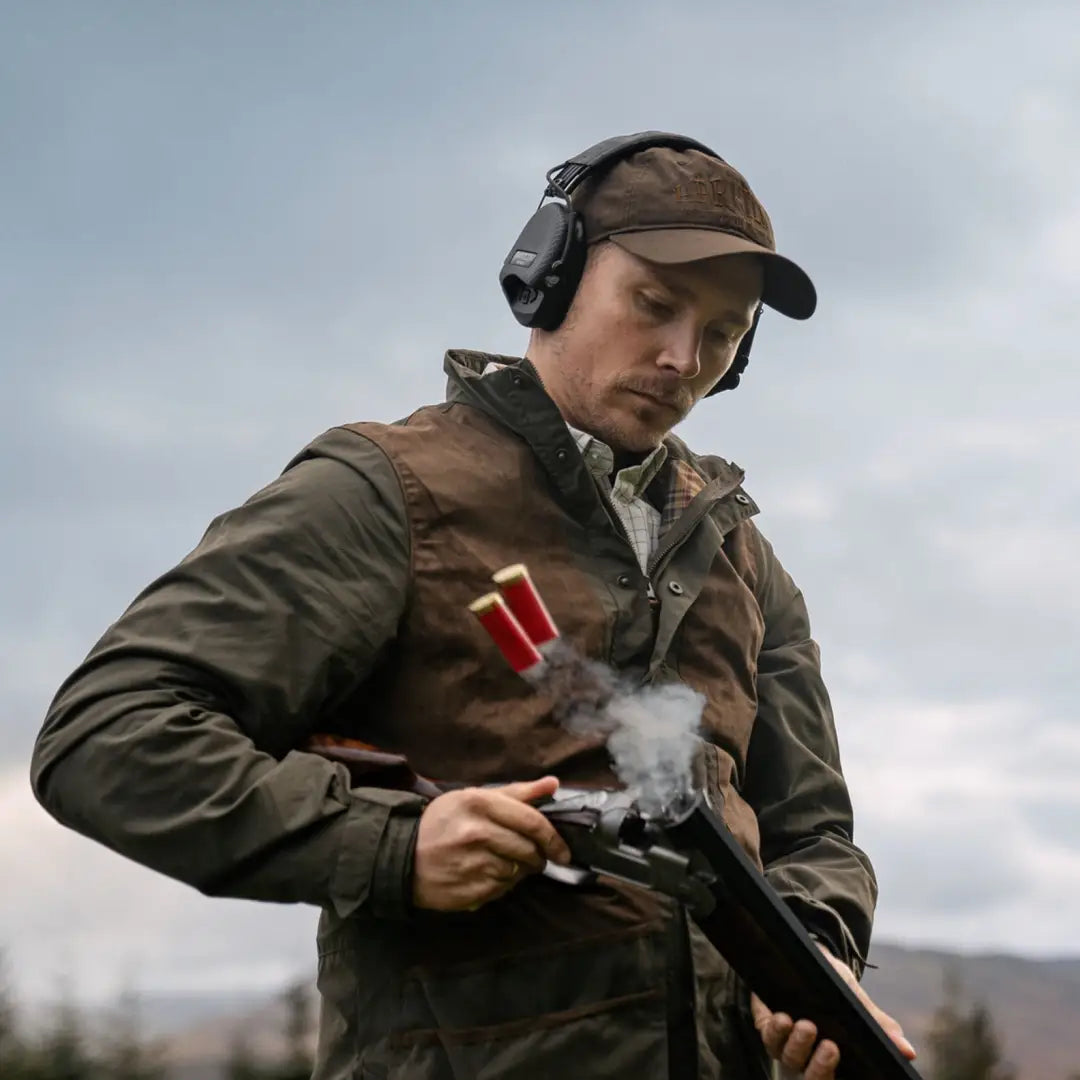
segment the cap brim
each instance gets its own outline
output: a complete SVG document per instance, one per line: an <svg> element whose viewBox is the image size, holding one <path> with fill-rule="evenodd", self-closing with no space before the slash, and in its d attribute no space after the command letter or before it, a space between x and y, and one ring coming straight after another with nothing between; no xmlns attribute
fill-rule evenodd
<svg viewBox="0 0 1080 1080"><path fill-rule="evenodd" d="M664 264L691 262L723 255L753 253L763 257L764 277L763 303L789 317L802 320L812 316L816 308L816 290L809 276L794 262L764 247L739 236L714 229L690 228L659 228L612 234L606 237L628 251L646 260Z"/></svg>

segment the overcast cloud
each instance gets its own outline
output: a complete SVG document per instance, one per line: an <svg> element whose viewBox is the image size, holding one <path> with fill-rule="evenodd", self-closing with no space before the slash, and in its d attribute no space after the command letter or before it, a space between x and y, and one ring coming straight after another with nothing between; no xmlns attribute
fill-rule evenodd
<svg viewBox="0 0 1080 1080"><path fill-rule="evenodd" d="M195 544L210 519L269 481L304 442L339 421L395 418L443 395L442 351L458 345L520 354L526 338L503 307L495 273L537 199L547 167L607 135L657 127L708 142L746 173L774 219L780 247L808 267L820 291L819 313L805 325L767 316L743 388L703 404L679 431L694 447L739 461L763 513L759 522L806 593L832 693L857 815L857 838L871 853L883 885L876 932L882 940L1048 954L1080 952L1080 738L1075 645L1080 629L1080 434L1075 343L1080 335L1080 11L1074 3L995 4L705 3L579 5L188 3L0 3L0 499L0 881L0 937L27 992L48 995L63 972L91 999L134 979L144 988L262 988L311 965L315 912L207 900L59 829L32 801L27 753L55 688L141 587Z"/></svg>

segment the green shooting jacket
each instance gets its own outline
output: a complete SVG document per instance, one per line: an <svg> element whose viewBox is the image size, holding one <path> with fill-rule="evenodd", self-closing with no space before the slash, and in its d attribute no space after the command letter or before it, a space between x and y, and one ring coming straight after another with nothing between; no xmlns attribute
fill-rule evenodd
<svg viewBox="0 0 1080 1080"><path fill-rule="evenodd" d="M729 827L804 925L861 974L877 893L872 865L856 844L831 710L802 595L753 521L758 510L737 467L668 439L669 456L701 477L698 492L665 531L646 574L529 362L461 351L447 353L448 397L395 424L353 424L329 430L303 449L274 482L213 522L195 550L142 591L58 690L35 747L31 779L40 802L62 823L207 895L318 905L321 1014L316 1078L654 1077L746 1079L767 1076L766 1060L748 1018L748 992L684 912L667 899L607 878L584 892L535 876L474 914L419 911L410 906L413 850L423 799L411 794L352 785L345 768L302 749L314 732L357 738L406 753L421 774L479 784L557 774L566 784L614 784L602 740L570 733L552 719L552 706L509 670L466 607L502 565L525 562L567 641L643 685L680 680L703 694L702 753L706 782ZM481 377L491 359L507 366Z"/></svg>

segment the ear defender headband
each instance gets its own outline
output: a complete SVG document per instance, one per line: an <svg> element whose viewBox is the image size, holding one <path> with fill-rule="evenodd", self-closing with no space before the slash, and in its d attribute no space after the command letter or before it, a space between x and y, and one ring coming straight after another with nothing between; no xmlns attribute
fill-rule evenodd
<svg viewBox="0 0 1080 1080"><path fill-rule="evenodd" d="M571 207L570 196L585 178L641 150L655 146L679 150L693 149L723 161L717 153L698 141L672 133L651 131L613 137L598 143L547 171L547 185L537 208L506 257L499 274L500 286L515 318L522 326L549 331L556 330L566 317L585 267L588 243L582 216ZM708 395L737 387L749 359L749 352L763 307L759 302L750 329L745 333L731 367Z"/></svg>

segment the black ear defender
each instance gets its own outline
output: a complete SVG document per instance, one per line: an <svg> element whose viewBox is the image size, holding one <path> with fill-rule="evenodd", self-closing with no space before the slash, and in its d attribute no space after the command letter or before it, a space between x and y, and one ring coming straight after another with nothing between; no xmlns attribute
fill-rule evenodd
<svg viewBox="0 0 1080 1080"><path fill-rule="evenodd" d="M500 273L500 284L517 322L527 327L553 331L561 324L570 306L583 272L587 250L582 217L565 202L550 202L539 207L529 220L507 257Z"/></svg>
<svg viewBox="0 0 1080 1080"><path fill-rule="evenodd" d="M632 154L651 147L667 147L677 150L694 149L723 161L716 152L696 140L673 133L650 131L615 137L597 143L546 172L546 186L538 206L507 255L499 274L500 286L516 320L523 326L552 332L563 322L579 285L586 260L588 242L582 216L571 207L570 196L582 181ZM731 368L709 394L736 387L749 360L749 351L761 312L760 303L751 327L744 336Z"/></svg>

